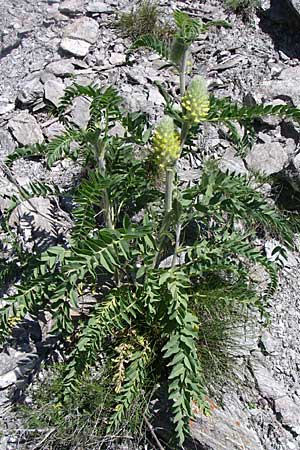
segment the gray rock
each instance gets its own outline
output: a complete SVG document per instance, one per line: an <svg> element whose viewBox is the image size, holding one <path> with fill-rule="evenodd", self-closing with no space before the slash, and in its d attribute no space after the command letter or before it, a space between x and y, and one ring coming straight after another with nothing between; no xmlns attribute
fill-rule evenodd
<svg viewBox="0 0 300 450"><path fill-rule="evenodd" d="M229 399L225 399L228 406L225 410L216 405L212 400L211 405L211 414L208 416L196 414L197 422L191 422L191 432L193 439L200 443L201 447L206 450L254 450L263 450L258 438L248 423L247 415L243 412L242 405L240 405L238 399L233 396Z"/></svg>
<svg viewBox="0 0 300 450"><path fill-rule="evenodd" d="M290 428L295 434L300 435L300 407L295 404L290 397L284 396L280 396L282 397L275 400L274 405L276 413L280 415L280 420L282 424L286 427Z"/></svg>
<svg viewBox="0 0 300 450"><path fill-rule="evenodd" d="M49 100L52 103L57 107L59 104L61 98L64 94L65 86L63 82L59 80L50 80L45 83L45 99Z"/></svg>
<svg viewBox="0 0 300 450"><path fill-rule="evenodd" d="M64 50L74 55L79 57L83 57L87 55L90 48L90 44L94 44L97 40L99 27L97 22L93 19L85 17L83 17L76 20L65 28L63 38L59 46Z"/></svg>
<svg viewBox="0 0 300 450"><path fill-rule="evenodd" d="M54 74L49 72L46 70L42 72L40 78L41 81L44 85L47 81L51 80L55 80L57 79L55 75Z"/></svg>
<svg viewBox="0 0 300 450"><path fill-rule="evenodd" d="M125 64L126 60L126 55L123 53L118 53L112 52L109 59L109 63L112 65L116 65Z"/></svg>
<svg viewBox="0 0 300 450"><path fill-rule="evenodd" d="M4 160L7 156L15 150L16 146L16 145L10 133L6 130L0 130L0 160Z"/></svg>
<svg viewBox="0 0 300 450"><path fill-rule="evenodd" d="M18 96L18 100L24 105L29 105L35 102L35 101L43 96L43 84L41 83L39 75L37 76L31 77L22 84L22 88L19 93Z"/></svg>
<svg viewBox="0 0 300 450"><path fill-rule="evenodd" d="M28 145L38 143L42 143L44 139L41 129L37 122L35 118L26 111L22 111L11 119L8 123L8 125L12 132L15 138L20 144L24 145Z"/></svg>
<svg viewBox="0 0 300 450"><path fill-rule="evenodd" d="M18 365L19 361L23 354L17 351L12 348L10 348L7 353L5 352L0 353L0 389L5 389L12 385L16 383L17 379L16 369Z"/></svg>
<svg viewBox="0 0 300 450"><path fill-rule="evenodd" d="M219 162L219 166L222 171L228 171L229 173L242 174L246 174L248 173L246 168L242 159L237 156L235 150L229 147L225 152L223 156L220 160Z"/></svg>
<svg viewBox="0 0 300 450"><path fill-rule="evenodd" d="M0 377L0 389L5 389L15 384L17 380L17 376L14 370L9 372L1 376Z"/></svg>
<svg viewBox="0 0 300 450"><path fill-rule="evenodd" d="M91 44L93 44L97 41L99 26L96 20L86 17L81 18L77 19L65 28L63 38L69 38L77 40L82 40Z"/></svg>
<svg viewBox="0 0 300 450"><path fill-rule="evenodd" d="M151 86L149 88L148 100L156 105L161 105L165 104L165 101L163 97L160 93L158 89Z"/></svg>
<svg viewBox="0 0 300 450"><path fill-rule="evenodd" d="M90 44L86 41L67 38L63 38L60 44L61 49L75 56L79 57L83 57L87 55L89 51L90 47Z"/></svg>
<svg viewBox="0 0 300 450"><path fill-rule="evenodd" d="M114 127L111 128L108 133L111 136L115 136L124 137L126 131L125 129L120 122L117 122Z"/></svg>
<svg viewBox="0 0 300 450"><path fill-rule="evenodd" d="M7 113L13 111L15 107L15 103L11 100L4 96L1 96L0 99L0 115L6 114Z"/></svg>
<svg viewBox="0 0 300 450"><path fill-rule="evenodd" d="M66 14L71 15L76 15L82 13L84 10L84 0L64 0L60 3L59 7L59 11Z"/></svg>
<svg viewBox="0 0 300 450"><path fill-rule="evenodd" d="M287 0L288 3L292 8L299 18L300 18L300 0Z"/></svg>
<svg viewBox="0 0 300 450"><path fill-rule="evenodd" d="M58 122L54 122L56 123L53 123L46 128L45 127L44 133L46 137L50 140L62 134L66 131L64 126L60 123Z"/></svg>
<svg viewBox="0 0 300 450"><path fill-rule="evenodd" d="M86 9L90 13L112 13L113 11L113 9L107 4L100 0L90 0Z"/></svg>
<svg viewBox="0 0 300 450"><path fill-rule="evenodd" d="M290 101L296 106L300 106L300 92L298 88L300 81L300 69L299 65L294 67L289 67L285 69L281 72L277 80L266 81L262 83L259 90L261 95L268 99L277 98Z"/></svg>
<svg viewBox="0 0 300 450"><path fill-rule="evenodd" d="M90 101L85 98L81 97L77 97L74 102L74 106L71 113L72 121L72 122L78 126L83 129L87 126L90 116L89 110L90 102Z"/></svg>
<svg viewBox="0 0 300 450"><path fill-rule="evenodd" d="M277 348L276 347L276 341L269 331L264 331L262 334L261 338L261 342L263 345L264 349L268 354L272 354L276 352Z"/></svg>
<svg viewBox="0 0 300 450"><path fill-rule="evenodd" d="M53 74L57 76L65 76L70 75L74 73L74 66L71 61L72 60L66 59L60 59L62 60L55 61L51 63L46 66L46 70L52 74Z"/></svg>
<svg viewBox="0 0 300 450"><path fill-rule="evenodd" d="M257 172L263 172L267 175L278 173L283 170L286 165L288 161L288 157L287 153L284 149L280 144L276 142L271 142L273 143L256 144L247 156L246 159L247 165L250 170Z"/></svg>
<svg viewBox="0 0 300 450"><path fill-rule="evenodd" d="M275 400L280 398L285 395L285 391L284 386L273 378L272 374L267 367L265 367L261 361L254 357L258 354L255 352L251 358L251 365L254 377L256 381L258 389L263 397L271 400Z"/></svg>

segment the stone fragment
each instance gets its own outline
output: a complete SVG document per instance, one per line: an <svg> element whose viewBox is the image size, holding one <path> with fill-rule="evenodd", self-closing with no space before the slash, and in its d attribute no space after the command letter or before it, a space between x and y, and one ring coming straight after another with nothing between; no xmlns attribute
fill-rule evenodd
<svg viewBox="0 0 300 450"><path fill-rule="evenodd" d="M97 41L99 26L96 20L86 17L81 18L77 19L65 28L63 38L71 38L77 40L82 40L87 42L93 44Z"/></svg>
<svg viewBox="0 0 300 450"><path fill-rule="evenodd" d="M32 115L30 115L28 111L22 111L11 119L9 120L8 125L12 132L15 138L20 144L24 145L28 145L38 143L42 143L44 139L41 129L36 120Z"/></svg>
<svg viewBox="0 0 300 450"><path fill-rule="evenodd" d="M263 450L263 449L256 434L248 425L247 415L243 411L236 398L232 395L232 399L227 399L227 409L222 409L211 400L208 400L211 407L211 411L210 415L199 414L196 410L196 421L191 422L191 433L193 438L199 445L199 448L207 450L257 450Z"/></svg>
<svg viewBox="0 0 300 450"><path fill-rule="evenodd" d="M78 126L83 129L87 126L90 116L89 108L90 104L90 101L82 97L77 97L74 102L74 106L71 113L72 121L72 122Z"/></svg>
<svg viewBox="0 0 300 450"><path fill-rule="evenodd" d="M5 54L18 47L21 42L21 38L15 30L8 32L2 32L1 34L0 47L0 56Z"/></svg>
<svg viewBox="0 0 300 450"><path fill-rule="evenodd" d="M262 396L268 399L276 400L280 398L285 395L285 390L283 385L275 380L272 375L268 368L263 365L258 359L254 359L255 355L254 353L251 359L251 365L254 377L256 381L257 386Z"/></svg>
<svg viewBox="0 0 300 450"><path fill-rule="evenodd" d="M114 127L111 128L108 132L109 135L112 136L124 137L126 131L125 129L120 122L117 122Z"/></svg>
<svg viewBox="0 0 300 450"><path fill-rule="evenodd" d="M160 93L158 89L153 87L149 87L149 91L148 100L156 105L162 105L166 102L165 101L163 97Z"/></svg>
<svg viewBox="0 0 300 450"><path fill-rule="evenodd" d="M23 83L22 87L18 95L18 100L24 105L29 105L33 103L39 98L43 97L43 85L40 80L40 76L34 76L32 79L32 77L27 80Z"/></svg>
<svg viewBox="0 0 300 450"><path fill-rule="evenodd" d="M54 138L61 135L62 134L66 131L64 126L60 123L59 122L55 122L48 126L44 131L45 136L51 141Z"/></svg>
<svg viewBox="0 0 300 450"><path fill-rule="evenodd" d="M229 173L242 174L246 174L247 170L242 159L237 156L235 151L231 148L228 148L219 162L219 166L221 170L225 172L228 171Z"/></svg>
<svg viewBox="0 0 300 450"><path fill-rule="evenodd" d="M291 7L293 11L298 17L300 20L300 0L287 0L287 2Z"/></svg>
<svg viewBox="0 0 300 450"><path fill-rule="evenodd" d="M72 60L66 59L60 59L62 60L55 61L51 63L46 66L46 70L52 74L53 74L57 76L65 76L70 75L74 73L74 66L71 61Z"/></svg>
<svg viewBox="0 0 300 450"><path fill-rule="evenodd" d="M100 0L90 0L86 9L90 13L112 13L113 11L113 9L108 5L102 1Z"/></svg>
<svg viewBox="0 0 300 450"><path fill-rule="evenodd" d="M15 106L15 103L10 100L6 97L5 96L1 96L0 99L0 115L5 114L14 110Z"/></svg>
<svg viewBox="0 0 300 450"><path fill-rule="evenodd" d="M264 349L268 354L272 354L276 352L276 341L269 331L265 330L262 335L261 338L261 342L263 345Z"/></svg>
<svg viewBox="0 0 300 450"><path fill-rule="evenodd" d="M290 397L286 396L281 396L281 398L276 399L274 403L276 413L280 415L280 420L282 424L286 427L291 428L292 432L298 435L300 434L300 408Z"/></svg>
<svg viewBox="0 0 300 450"><path fill-rule="evenodd" d="M65 28L63 38L59 46L64 50L74 55L79 57L83 57L87 55L89 51L90 45L95 43L97 39L99 27L97 22L93 19L86 17L81 18L77 19Z"/></svg>
<svg viewBox="0 0 300 450"><path fill-rule="evenodd" d="M15 150L16 146L16 145L10 133L6 130L0 130L0 160L4 160L7 156Z"/></svg>
<svg viewBox="0 0 300 450"><path fill-rule="evenodd" d="M263 82L260 86L259 90L261 95L269 99L276 98L292 102L295 106L300 107L300 92L298 88L300 81L300 66L298 65L293 67L289 67L283 70L282 71L277 79Z"/></svg>
<svg viewBox="0 0 300 450"><path fill-rule="evenodd" d="M4 389L9 387L16 383L17 379L17 375L16 375L15 371L11 371L1 376L0 377L0 389Z"/></svg>
<svg viewBox="0 0 300 450"><path fill-rule="evenodd" d="M89 51L90 45L88 42L82 40L78 40L74 39L65 38L61 41L60 45L61 49L72 54L73 55L79 57L83 57L87 55Z"/></svg>
<svg viewBox="0 0 300 450"><path fill-rule="evenodd" d="M84 0L64 0L60 3L59 7L59 11L62 13L69 15L76 15L82 13L84 10Z"/></svg>
<svg viewBox="0 0 300 450"><path fill-rule="evenodd" d="M112 65L116 65L125 64L126 60L126 55L122 53L118 53L112 52L109 59L109 63Z"/></svg>
<svg viewBox="0 0 300 450"><path fill-rule="evenodd" d="M57 107L59 104L61 98L64 94L65 87L64 83L59 80L50 80L45 83L45 99L50 101L52 103Z"/></svg>
<svg viewBox="0 0 300 450"><path fill-rule="evenodd" d="M279 143L275 142L270 142L272 143L256 144L247 156L246 161L249 169L258 172L263 172L267 175L278 173L283 170L288 161L288 157L287 153L284 149Z"/></svg>

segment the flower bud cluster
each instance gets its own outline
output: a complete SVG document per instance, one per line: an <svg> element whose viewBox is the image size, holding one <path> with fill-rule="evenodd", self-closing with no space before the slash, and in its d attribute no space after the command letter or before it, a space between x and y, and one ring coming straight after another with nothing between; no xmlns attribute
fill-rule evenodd
<svg viewBox="0 0 300 450"><path fill-rule="evenodd" d="M183 118L192 124L196 124L206 119L210 108L210 104L209 97L205 80L200 76L195 76L192 80L186 91L186 92L182 99L182 105L184 109L184 114Z"/></svg>
<svg viewBox="0 0 300 450"><path fill-rule="evenodd" d="M161 168L165 170L173 166L180 155L181 146L180 145L180 134L176 131L173 119L171 117L165 116L158 125L155 130L153 138L153 142L154 158L157 165Z"/></svg>

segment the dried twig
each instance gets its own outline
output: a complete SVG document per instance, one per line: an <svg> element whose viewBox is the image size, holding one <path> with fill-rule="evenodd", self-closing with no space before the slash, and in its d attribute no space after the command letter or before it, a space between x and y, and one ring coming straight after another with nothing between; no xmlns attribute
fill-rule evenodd
<svg viewBox="0 0 300 450"><path fill-rule="evenodd" d="M41 441L36 444L32 449L32 450L36 450L40 448L43 444L51 435L55 430L55 428L53 428L49 430Z"/></svg>
<svg viewBox="0 0 300 450"><path fill-rule="evenodd" d="M156 434L152 425L144 413L143 416L143 417L146 424L149 429L149 430L155 441L159 449L160 450L165 450L163 446L161 444Z"/></svg>

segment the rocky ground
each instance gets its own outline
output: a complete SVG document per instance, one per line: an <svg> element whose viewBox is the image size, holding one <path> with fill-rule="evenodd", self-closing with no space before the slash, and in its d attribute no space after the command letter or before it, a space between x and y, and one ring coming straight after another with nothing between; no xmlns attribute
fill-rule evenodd
<svg viewBox="0 0 300 450"><path fill-rule="evenodd" d="M59 134L62 126L47 114L47 106L57 105L65 87L76 81L84 85L93 82L117 85L129 108L149 112L154 119L157 113L162 111L163 99L153 82L165 79L172 89L177 81L171 72L158 70L161 61L145 52L131 57L130 67L126 64L125 51L131 43L113 27L116 11L129 10L131 2L127 0L12 0L0 3L0 162L19 145L44 142ZM198 449L215 450L287 450L300 449L300 356L298 342L300 322L300 263L299 254L290 254L281 277L281 287L270 303L271 325L265 329L258 323L252 333L240 335L235 349L236 373L240 382L237 387L224 388L222 407L217 403L210 418L199 417L193 425L193 432ZM295 104L300 107L300 2L289 0L263 0L259 13L246 22L225 10L222 0L176 1L165 0L159 3L162 13L170 13L172 9L179 8L203 19L224 19L232 22L232 28L203 35L194 47L195 71L205 76L216 95L231 96L235 101ZM218 128L209 126L199 138L202 150L199 160L207 155L222 156L222 166L245 174L249 169L262 170L268 174L279 174L286 186L290 186L288 197L289 204L296 208L297 194L300 189L299 126L293 122L267 118L257 124L258 140L245 162L236 157ZM21 449L22 424L16 423L10 410L9 395L16 384L22 391L22 383L37 367L46 354L49 343L46 335L32 322L17 338L18 346L6 348L0 355L0 450ZM23 162L14 163L13 174L22 186L33 180L53 180L63 187L70 185L79 168L69 163L58 164L49 171L39 162ZM71 113L74 124L84 127L88 119L88 102L83 98L78 98ZM0 208L4 206L3 196L14 189L2 172L0 179ZM183 167L182 177L188 179L193 176L193 170L201 161L192 160L192 165ZM20 227L25 239L35 238L31 227L23 223ZM267 254L271 255L276 242L264 242ZM54 242L56 234L51 235L51 226L46 232L47 238ZM46 213L50 205L43 203L38 206ZM66 218L61 211L65 229L69 228Z"/></svg>

